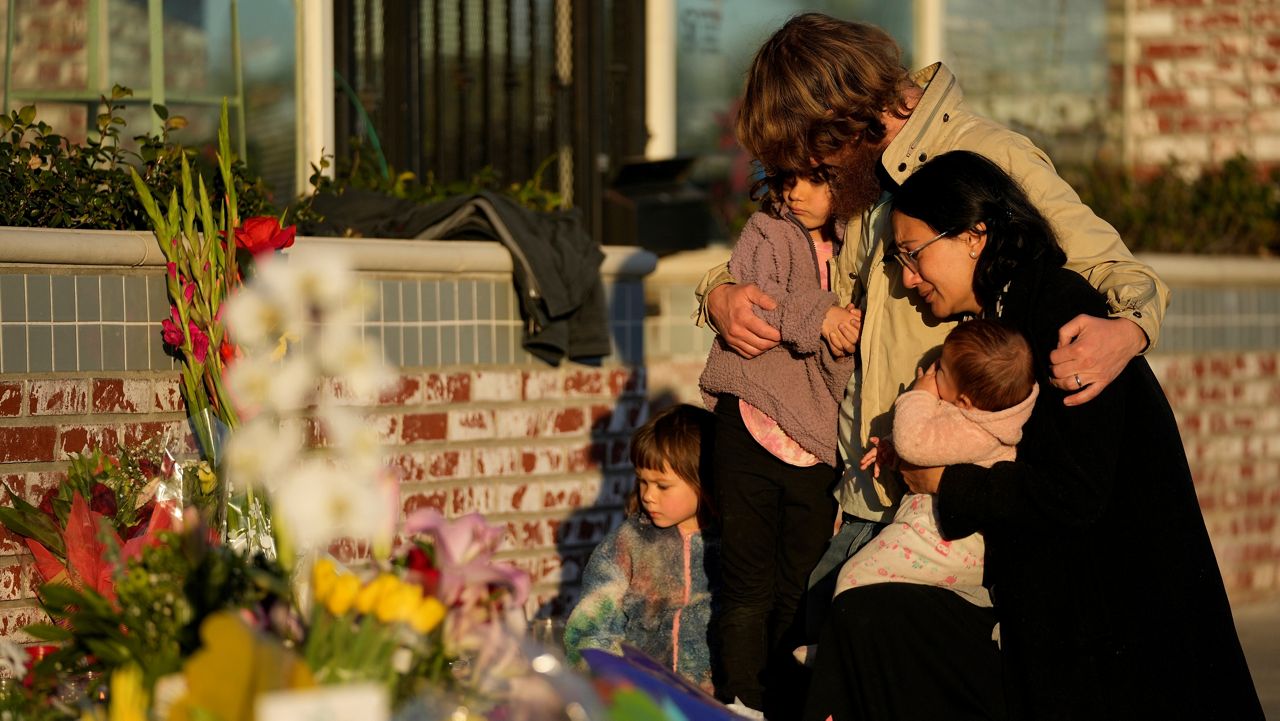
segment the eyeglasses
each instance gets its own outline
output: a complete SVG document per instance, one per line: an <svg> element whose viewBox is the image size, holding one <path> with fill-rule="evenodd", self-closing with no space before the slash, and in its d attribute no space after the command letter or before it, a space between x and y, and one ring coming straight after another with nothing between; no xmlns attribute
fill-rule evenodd
<svg viewBox="0 0 1280 721"><path fill-rule="evenodd" d="M952 234L952 231L944 231L926 241L911 251L901 251L891 252L892 256L905 268L910 270L914 273L918 273L919 269L917 257L922 251L938 240Z"/></svg>

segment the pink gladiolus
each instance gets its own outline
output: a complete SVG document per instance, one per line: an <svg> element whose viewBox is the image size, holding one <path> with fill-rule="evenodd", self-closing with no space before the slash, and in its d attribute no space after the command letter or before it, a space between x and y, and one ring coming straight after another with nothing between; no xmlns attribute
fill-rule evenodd
<svg viewBox="0 0 1280 721"><path fill-rule="evenodd" d="M184 336L180 326L180 318L176 306L171 306L171 319L166 319L162 321L162 337L165 343L174 347L181 347L184 340Z"/></svg>
<svg viewBox="0 0 1280 721"><path fill-rule="evenodd" d="M204 363L210 342L208 337L193 321L189 321L188 326L189 331L192 342L193 353L197 363Z"/></svg>
<svg viewBox="0 0 1280 721"><path fill-rule="evenodd" d="M194 297L196 290L196 284L193 282L187 283L183 290L183 296L186 303L190 304Z"/></svg>
<svg viewBox="0 0 1280 721"><path fill-rule="evenodd" d="M177 264L174 262L168 262L166 265L169 278L176 281L178 276L177 271Z"/></svg>

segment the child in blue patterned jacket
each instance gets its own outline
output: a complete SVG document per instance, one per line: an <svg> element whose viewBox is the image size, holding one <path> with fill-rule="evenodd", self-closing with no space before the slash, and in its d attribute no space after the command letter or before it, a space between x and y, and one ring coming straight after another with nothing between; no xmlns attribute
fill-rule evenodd
<svg viewBox="0 0 1280 721"><path fill-rule="evenodd" d="M714 515L708 500L711 496L709 463L714 417L709 411L683 403L656 414L632 436L630 453L638 481L627 503L628 518L595 548L583 573L581 598L566 622L565 646L570 662L581 663L581 649L596 648L619 654L622 642L634 646L712 694L710 641L712 596L717 583L718 543L708 535Z"/></svg>

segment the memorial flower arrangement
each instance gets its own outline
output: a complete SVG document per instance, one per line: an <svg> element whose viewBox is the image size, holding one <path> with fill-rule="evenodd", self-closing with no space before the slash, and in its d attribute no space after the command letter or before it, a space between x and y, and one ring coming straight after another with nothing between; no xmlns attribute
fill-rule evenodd
<svg viewBox="0 0 1280 721"><path fill-rule="evenodd" d="M73 460L68 480L39 507L20 503L0 513L0 522L48 550L50 572L38 595L51 622L25 631L51 645L37 662L0 644L0 663L21 681L0 691L0 719L7 708L19 718L194 719L251 720L263 699L287 691L356 683L373 684L394 708L441 689L470 698L473 710L504 697L511 681L529 673L528 657L520 653L527 576L492 557L504 531L473 515L450 521L429 510L400 519L396 480L380 463L378 437L343 402L380 393L391 373L358 329L367 293L338 257L303 252L288 260L263 259L255 276L226 301L224 317L242 352L226 373L223 390L242 424L226 438L219 474L270 499L271 544L234 544L210 527L207 492L217 488L207 463L140 451L110 456L95 450ZM372 548L372 559L347 569L325 553L331 541L353 538ZM283 356L277 352L282 337L291 339Z"/></svg>

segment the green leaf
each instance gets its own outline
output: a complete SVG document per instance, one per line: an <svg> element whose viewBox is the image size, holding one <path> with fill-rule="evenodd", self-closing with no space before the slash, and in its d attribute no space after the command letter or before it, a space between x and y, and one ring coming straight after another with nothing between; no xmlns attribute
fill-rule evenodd
<svg viewBox="0 0 1280 721"><path fill-rule="evenodd" d="M168 127L172 129L181 129L188 126L188 120L183 116L174 116L168 120Z"/></svg>
<svg viewBox="0 0 1280 721"><path fill-rule="evenodd" d="M111 100L117 100L126 97L130 97L133 95L133 91L128 87L118 84L114 84L111 93Z"/></svg>
<svg viewBox="0 0 1280 721"><path fill-rule="evenodd" d="M168 111L167 107L161 104L153 104L152 106L155 113L159 118L163 121L168 119Z"/></svg>
<svg viewBox="0 0 1280 721"><path fill-rule="evenodd" d="M162 251L166 258L171 260L172 252L168 242L173 234L160 211L150 190L134 168L129 166L129 172L138 195L149 218Z"/></svg>
<svg viewBox="0 0 1280 721"><path fill-rule="evenodd" d="M38 508L22 499L6 486L10 507L0 507L0 523L12 532L37 541L53 552L61 556L65 556L65 548L60 531L50 518Z"/></svg>
<svg viewBox="0 0 1280 721"><path fill-rule="evenodd" d="M70 630L51 624L32 624L23 628L24 632L40 640L55 642L62 642L69 641L73 638L73 634Z"/></svg>
<svg viewBox="0 0 1280 721"><path fill-rule="evenodd" d="M18 116L21 123L28 126L36 117L36 107L33 105L28 105L22 107L19 111Z"/></svg>

